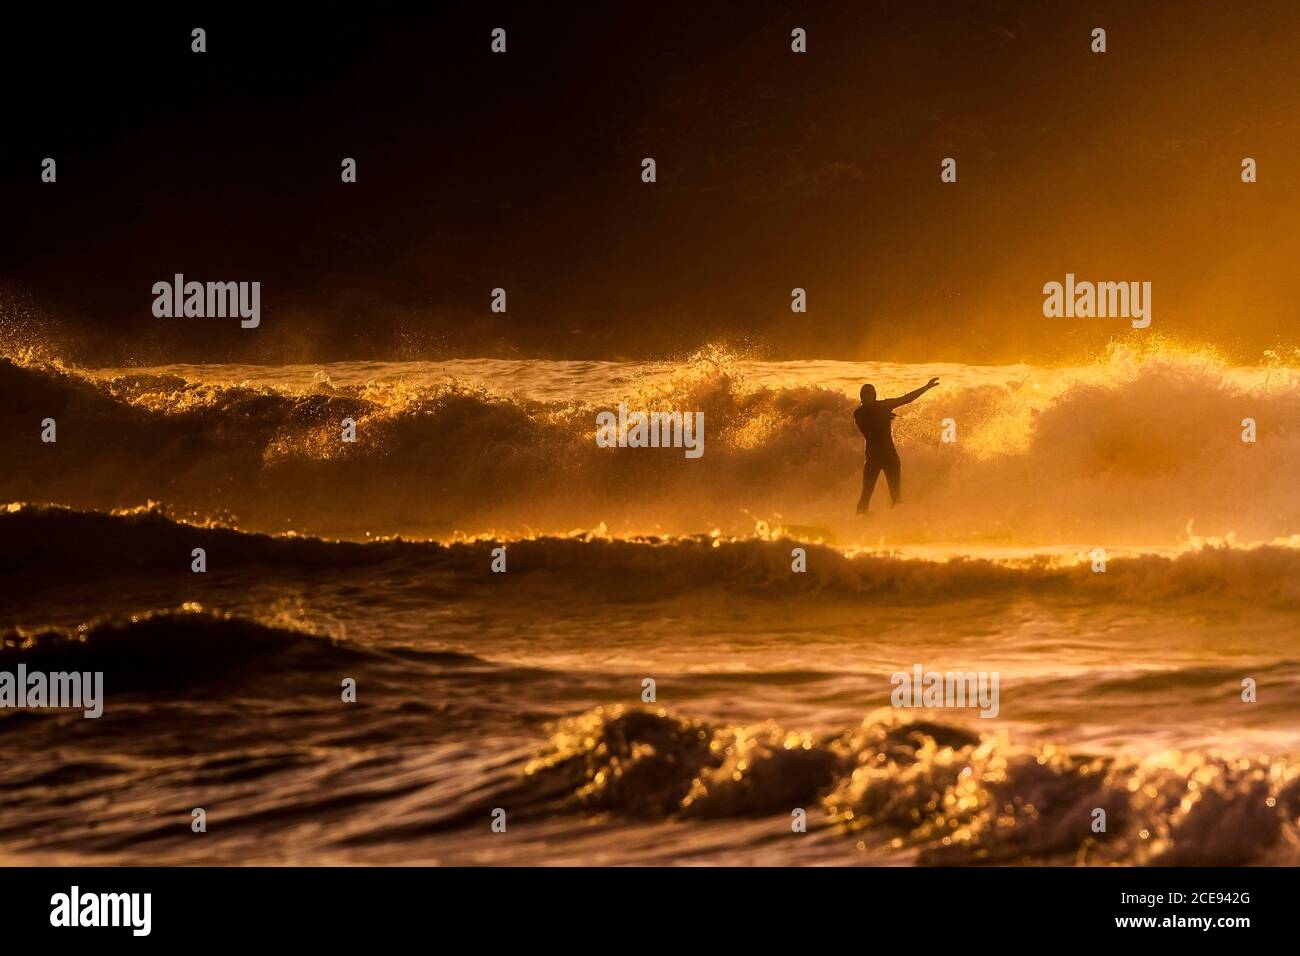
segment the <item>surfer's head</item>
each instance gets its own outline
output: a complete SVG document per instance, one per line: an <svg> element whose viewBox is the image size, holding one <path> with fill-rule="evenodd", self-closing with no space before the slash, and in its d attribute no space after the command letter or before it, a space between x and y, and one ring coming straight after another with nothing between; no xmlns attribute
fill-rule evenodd
<svg viewBox="0 0 1300 956"><path fill-rule="evenodd" d="M876 400L876 391L874 385L870 384L864 384L861 389L860 394L860 398L862 403L872 402Z"/></svg>

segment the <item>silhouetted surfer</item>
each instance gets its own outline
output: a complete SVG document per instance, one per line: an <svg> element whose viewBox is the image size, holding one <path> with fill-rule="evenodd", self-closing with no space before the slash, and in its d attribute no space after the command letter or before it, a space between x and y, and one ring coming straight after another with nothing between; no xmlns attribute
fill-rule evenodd
<svg viewBox="0 0 1300 956"><path fill-rule="evenodd" d="M862 405L854 411L854 419L865 440L865 461L863 471L863 488L857 507L858 514L866 513L873 490L880 473L885 473L893 505L899 503L901 488L901 463L892 439L892 410L914 401L930 389L938 386L938 378L932 378L927 384L898 398L877 400L874 385L864 384L860 393Z"/></svg>

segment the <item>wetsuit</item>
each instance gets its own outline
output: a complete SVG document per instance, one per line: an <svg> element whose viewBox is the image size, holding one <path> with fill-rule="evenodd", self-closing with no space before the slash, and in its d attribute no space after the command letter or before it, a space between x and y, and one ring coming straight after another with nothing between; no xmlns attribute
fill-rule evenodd
<svg viewBox="0 0 1300 956"><path fill-rule="evenodd" d="M860 406L854 413L854 419L865 440L865 460L863 470L863 487L857 508L860 513L866 511L875 485L881 472L885 474L892 501L895 505L900 501L901 485L901 463L892 439L892 409L902 402L898 400L886 400Z"/></svg>

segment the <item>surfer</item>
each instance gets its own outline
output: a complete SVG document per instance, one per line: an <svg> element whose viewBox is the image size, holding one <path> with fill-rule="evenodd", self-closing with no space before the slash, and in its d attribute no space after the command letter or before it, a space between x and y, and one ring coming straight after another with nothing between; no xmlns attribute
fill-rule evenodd
<svg viewBox="0 0 1300 956"><path fill-rule="evenodd" d="M861 404L854 412L854 419L865 440L865 456L862 491L857 507L858 514L865 514L876 482L881 472L885 473L893 505L899 503L901 488L901 463L892 439L892 411L915 400L938 384L938 378L932 378L927 384L898 398L877 400L875 386L865 383L860 390Z"/></svg>

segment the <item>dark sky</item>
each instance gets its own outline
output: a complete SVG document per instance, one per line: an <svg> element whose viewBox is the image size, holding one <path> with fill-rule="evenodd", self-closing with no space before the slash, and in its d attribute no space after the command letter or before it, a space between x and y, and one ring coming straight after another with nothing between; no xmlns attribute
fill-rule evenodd
<svg viewBox="0 0 1300 956"><path fill-rule="evenodd" d="M491 355L602 358L678 356L705 342L733 342L772 357L991 361L1061 357L1125 333L1123 321L1044 319L1041 285L1065 277L1153 282L1153 331L1247 355L1294 340L1297 186L1300 182L1300 9L1294 3L1126 2L616 3L594 11L561 4L428 4L425 11L361 4L355 14L306 7L290 14L68 12L6 23L0 43L5 79L0 309L86 362L284 360ZM179 272L192 279L261 281L262 327L250 332L222 319L155 319L150 286ZM1241 157L1259 160L1260 182L1240 183ZM508 289L508 315L488 311L492 287ZM808 289L809 313L790 313L790 289ZM342 157L358 159L358 184L339 182ZM939 182L942 157L958 158L958 183ZM808 30L809 53L790 53L790 29ZM1092 27L1108 29L1108 53L1089 52ZM38 181L43 156L57 158L58 183ZM507 29L508 53L489 52L492 27ZM192 27L207 29L208 53L190 53ZM642 157L657 158L658 183L640 182Z"/></svg>

